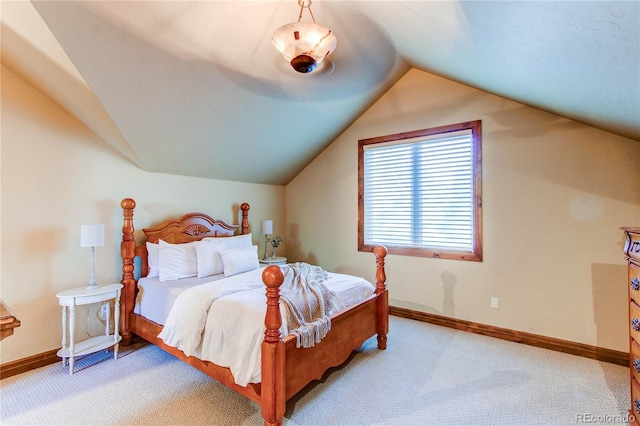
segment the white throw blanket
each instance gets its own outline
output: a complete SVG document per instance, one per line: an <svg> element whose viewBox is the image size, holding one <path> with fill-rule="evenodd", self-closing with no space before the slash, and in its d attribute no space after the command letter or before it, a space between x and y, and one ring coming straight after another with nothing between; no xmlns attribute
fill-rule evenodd
<svg viewBox="0 0 640 426"><path fill-rule="evenodd" d="M213 302L221 297L244 291L264 288L263 281L254 279L246 279L244 273L229 278L197 286L183 292L177 297L161 332L158 336L167 344L178 348L189 356L193 355L198 356L203 333L206 323L210 306Z"/></svg>
<svg viewBox="0 0 640 426"><path fill-rule="evenodd" d="M328 289L324 283L328 278L328 273L319 267L303 263L294 263L283 267L284 281L280 288L280 295L290 332L297 337L297 347L309 348L320 342L327 334L331 328L330 312L334 293Z"/></svg>

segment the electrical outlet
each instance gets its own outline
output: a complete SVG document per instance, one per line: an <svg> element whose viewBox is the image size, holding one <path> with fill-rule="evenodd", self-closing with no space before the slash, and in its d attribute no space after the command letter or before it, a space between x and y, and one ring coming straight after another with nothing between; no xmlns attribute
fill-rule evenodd
<svg viewBox="0 0 640 426"><path fill-rule="evenodd" d="M491 302L490 300L491 306L491 308L496 309L500 308L499 307L499 299L496 297L491 297Z"/></svg>

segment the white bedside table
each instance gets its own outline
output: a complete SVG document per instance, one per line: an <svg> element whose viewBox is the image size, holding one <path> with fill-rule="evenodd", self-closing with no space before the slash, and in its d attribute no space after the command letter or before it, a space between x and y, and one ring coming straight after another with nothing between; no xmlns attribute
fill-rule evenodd
<svg viewBox="0 0 640 426"><path fill-rule="evenodd" d="M62 347L56 354L62 358L63 367L69 359L69 373L74 374L74 357L93 353L103 349L107 349L112 346L114 347L114 359L117 359L118 350L121 339L119 332L120 300L120 296L123 285L119 283L98 286L94 288L80 287L62 291L56 295L62 308ZM112 298L115 302L114 307L114 334L109 334L110 316L110 309L106 309L106 320L105 335L93 337L79 342L74 342L75 320L75 306L110 301ZM68 328L69 338L69 344L67 348L67 310L69 314L69 324Z"/></svg>
<svg viewBox="0 0 640 426"><path fill-rule="evenodd" d="M265 265L284 265L288 262L286 257L277 257L273 258L271 257L267 257L267 258L259 260L260 264Z"/></svg>

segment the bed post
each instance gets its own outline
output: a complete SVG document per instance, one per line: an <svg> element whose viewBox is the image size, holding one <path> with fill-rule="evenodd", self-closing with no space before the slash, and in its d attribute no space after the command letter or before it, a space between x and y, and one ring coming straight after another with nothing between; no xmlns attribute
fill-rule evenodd
<svg viewBox="0 0 640 426"><path fill-rule="evenodd" d="M240 208L241 208L242 215L241 226L241 233L242 235L250 233L249 232L248 214L250 207L251 206L247 203L242 203Z"/></svg>
<svg viewBox="0 0 640 426"><path fill-rule="evenodd" d="M133 211L136 205L135 201L130 198L126 198L121 201L121 206L123 210L123 220L121 248L121 257L123 261L121 282L124 286L121 304L121 323L122 345L129 345L132 341L132 337L130 321L130 315L134 310L136 283L133 272L134 271L135 241L133 237L134 228L133 223Z"/></svg>
<svg viewBox="0 0 640 426"><path fill-rule="evenodd" d="M280 286L284 280L284 275L278 266L273 265L267 267L262 274L262 278L267 288L266 292L267 298L267 309L265 317L265 334L261 349L261 407L265 426L281 426L286 407L285 388L285 349L280 330L282 321L279 307L280 291Z"/></svg>
<svg viewBox="0 0 640 426"><path fill-rule="evenodd" d="M376 288L375 293L378 294L377 309L378 321L377 340L379 349L386 349L387 341L387 335L389 327L388 314L389 310L388 299L388 292L386 288L385 257L387 254L387 250L385 246L376 246L373 251L376 258Z"/></svg>

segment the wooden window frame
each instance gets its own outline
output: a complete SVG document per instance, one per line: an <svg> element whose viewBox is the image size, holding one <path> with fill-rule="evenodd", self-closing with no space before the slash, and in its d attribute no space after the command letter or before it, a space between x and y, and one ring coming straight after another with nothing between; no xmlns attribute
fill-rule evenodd
<svg viewBox="0 0 640 426"><path fill-rule="evenodd" d="M482 141L481 120L472 121L388 135L359 140L358 145L358 251L373 252L374 244L364 244L364 146L399 141L463 130L472 130L472 162L473 186L472 191L473 207L473 248L471 252L428 248L399 246L387 245L388 253L411 256L473 261L481 262L483 258L482 211Z"/></svg>

